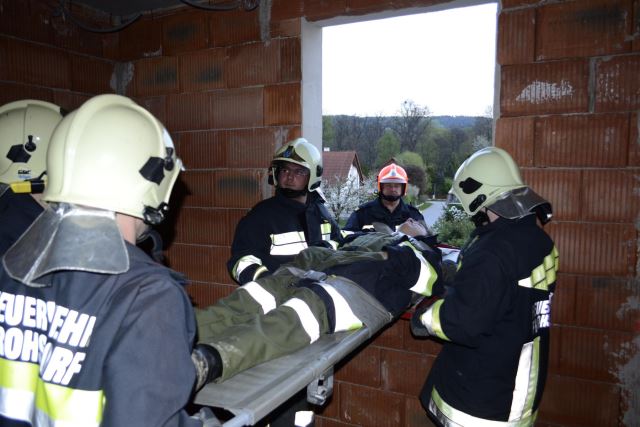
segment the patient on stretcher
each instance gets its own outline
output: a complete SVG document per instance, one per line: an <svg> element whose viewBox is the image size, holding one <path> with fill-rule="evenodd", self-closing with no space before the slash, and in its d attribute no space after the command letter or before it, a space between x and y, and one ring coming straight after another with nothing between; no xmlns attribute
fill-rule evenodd
<svg viewBox="0 0 640 427"><path fill-rule="evenodd" d="M246 284L213 305L196 311L200 339L192 355L198 374L197 389L212 381L223 381L244 370L267 361L296 351L316 341L321 335L361 328L364 322L358 315L360 303L339 290L346 286L359 287L374 298L394 317L399 316L419 296L428 296L440 293L442 287L439 280L441 257L439 250L431 245L435 239L428 239L424 227L416 221L410 220L400 226L399 233L356 233L339 250L317 247L310 247L300 252L292 262L284 265L272 274Z"/></svg>

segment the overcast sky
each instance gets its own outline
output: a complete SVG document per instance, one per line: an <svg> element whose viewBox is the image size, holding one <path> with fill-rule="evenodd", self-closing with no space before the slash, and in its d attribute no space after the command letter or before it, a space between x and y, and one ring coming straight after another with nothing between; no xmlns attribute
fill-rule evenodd
<svg viewBox="0 0 640 427"><path fill-rule="evenodd" d="M433 115L485 115L486 109L493 105L497 4L489 4L428 13L323 28L323 114L392 115L397 113L403 100L411 99L417 104L428 107Z"/></svg>

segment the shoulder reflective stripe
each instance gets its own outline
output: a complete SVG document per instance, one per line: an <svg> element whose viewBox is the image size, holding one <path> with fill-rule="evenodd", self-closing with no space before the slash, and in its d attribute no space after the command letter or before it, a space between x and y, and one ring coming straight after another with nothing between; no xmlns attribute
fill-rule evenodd
<svg viewBox="0 0 640 427"><path fill-rule="evenodd" d="M308 247L307 243L304 236L304 233L300 231L292 232L278 234L272 234L271 236L272 244L270 250L270 255L295 255Z"/></svg>
<svg viewBox="0 0 640 427"><path fill-rule="evenodd" d="M0 413L10 418L31 420L34 413L34 407L49 419L51 425L88 426L100 425L104 406L104 393L100 390L95 391L77 390L62 386L43 382L38 375L39 370L38 365L32 363L12 361L0 358L0 396L2 396L0 407Z"/></svg>
<svg viewBox="0 0 640 427"><path fill-rule="evenodd" d="M344 237L348 236L354 233L353 231L343 230L341 230L341 236Z"/></svg>
<svg viewBox="0 0 640 427"><path fill-rule="evenodd" d="M275 297L260 285L256 282L249 282L242 286L238 289L243 289L248 292L253 299L262 306L263 315L276 308L276 301Z"/></svg>
<svg viewBox="0 0 640 427"><path fill-rule="evenodd" d="M236 263L233 268L232 273L234 279L239 280L240 275L244 270L250 266L255 264L262 265L262 261L258 258L252 255L247 255L240 258Z"/></svg>
<svg viewBox="0 0 640 427"><path fill-rule="evenodd" d="M543 290L547 291L550 285L556 281L556 274L558 266L558 252L556 247L554 246L550 254L544 257L543 262L538 266L533 269L530 276L518 281L518 285L523 287Z"/></svg>
<svg viewBox="0 0 640 427"><path fill-rule="evenodd" d="M322 235L328 234L330 235L332 227L330 223L324 223L320 225Z"/></svg>
<svg viewBox="0 0 640 427"><path fill-rule="evenodd" d="M319 338L320 332L320 325L308 305L302 300L298 298L292 298L284 303L283 305L292 308L298 316L305 331L310 338L310 343L314 342Z"/></svg>
<svg viewBox="0 0 640 427"><path fill-rule="evenodd" d="M484 419L473 416L454 408L445 402L440 396L435 388L434 388L431 394L431 398L429 402L429 410L440 422L445 427L533 427L538 412L536 412L525 418L518 420L504 422Z"/></svg>
<svg viewBox="0 0 640 427"><path fill-rule="evenodd" d="M516 376L511 408L509 417L509 421L518 420L531 415L538 382L539 354L539 342L540 338L536 337L533 341L524 344L521 352Z"/></svg>
<svg viewBox="0 0 640 427"><path fill-rule="evenodd" d="M431 296L433 288L433 285L436 281L438 277L436 270L431 265L419 252L415 252L416 257L420 260L420 272L419 277L416 283L410 290L421 295L427 296Z"/></svg>
<svg viewBox="0 0 640 427"><path fill-rule="evenodd" d="M371 230L371 231L375 230L374 226L371 224L369 225L364 225L360 228L363 230Z"/></svg>
<svg viewBox="0 0 640 427"><path fill-rule="evenodd" d="M422 324L426 327L430 335L439 337L445 340L450 341L450 340L443 331L440 320L440 315L439 311L444 301L442 299L435 302L426 312L421 315L420 320Z"/></svg>
<svg viewBox="0 0 640 427"><path fill-rule="evenodd" d="M324 284L320 284L327 292L333 301L335 309L335 328L334 332L359 329L363 326L362 321L354 314L345 298L331 285Z"/></svg>
<svg viewBox="0 0 640 427"><path fill-rule="evenodd" d="M337 242L333 240L327 240L334 250L338 250L337 249L339 245L338 242Z"/></svg>

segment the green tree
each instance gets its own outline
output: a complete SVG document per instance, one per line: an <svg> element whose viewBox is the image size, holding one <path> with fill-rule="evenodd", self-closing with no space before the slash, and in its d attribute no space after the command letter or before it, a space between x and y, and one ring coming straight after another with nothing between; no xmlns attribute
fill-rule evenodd
<svg viewBox="0 0 640 427"><path fill-rule="evenodd" d="M335 149L335 134L332 117L330 116L322 116L322 137L323 147L327 147L331 149Z"/></svg>
<svg viewBox="0 0 640 427"><path fill-rule="evenodd" d="M375 165L378 169L390 159L396 156L400 151L400 142L394 133L390 130L386 130L376 143L376 149L377 155Z"/></svg>
<svg viewBox="0 0 640 427"><path fill-rule="evenodd" d="M399 112L399 116L394 118L392 126L400 141L402 149L411 151L415 151L418 143L431 126L431 121L430 112L427 106L421 106L410 100L405 100L402 104Z"/></svg>

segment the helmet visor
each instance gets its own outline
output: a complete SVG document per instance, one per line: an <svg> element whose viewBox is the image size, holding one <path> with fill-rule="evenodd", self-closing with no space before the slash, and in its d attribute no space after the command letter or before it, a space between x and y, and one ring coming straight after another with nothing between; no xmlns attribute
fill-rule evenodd
<svg viewBox="0 0 640 427"><path fill-rule="evenodd" d="M520 218L533 213L533 211L537 206L550 203L528 187L523 187L507 192L487 208L504 218L513 219Z"/></svg>

